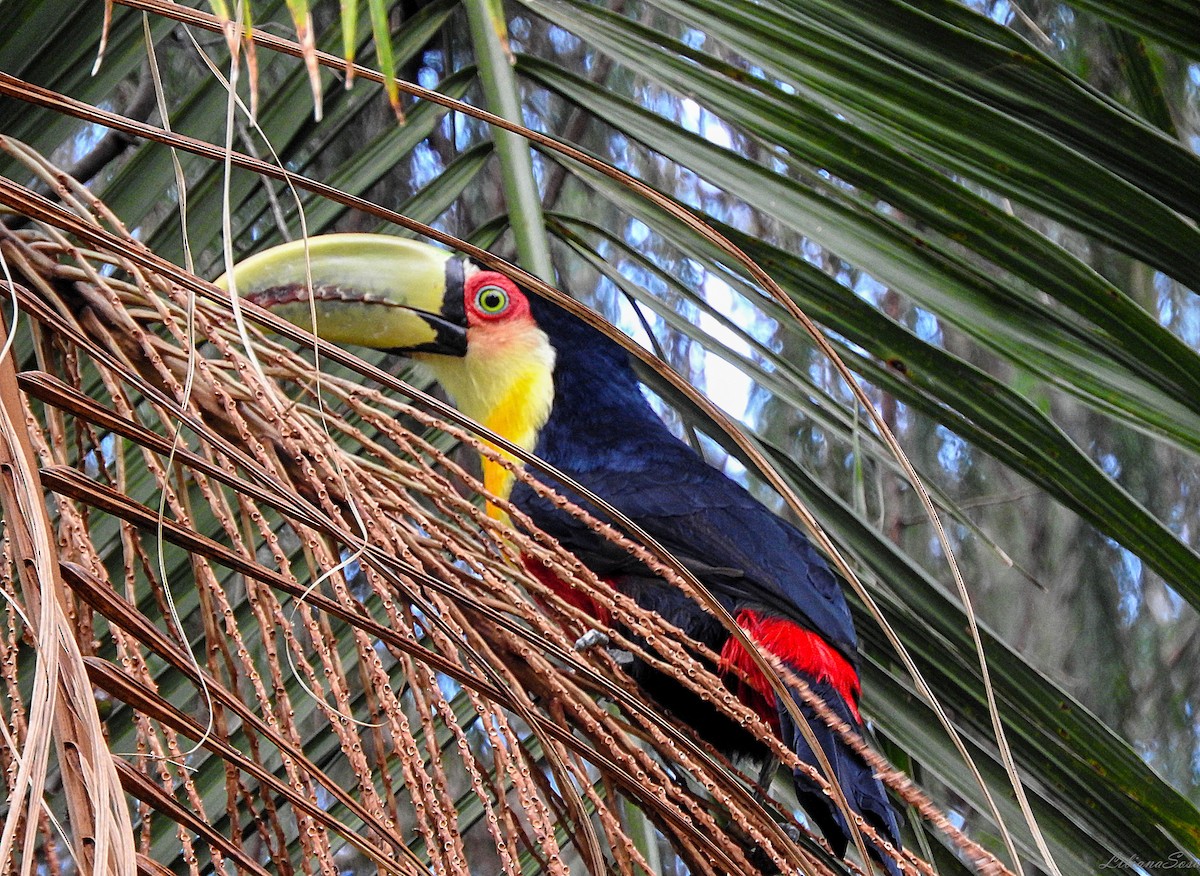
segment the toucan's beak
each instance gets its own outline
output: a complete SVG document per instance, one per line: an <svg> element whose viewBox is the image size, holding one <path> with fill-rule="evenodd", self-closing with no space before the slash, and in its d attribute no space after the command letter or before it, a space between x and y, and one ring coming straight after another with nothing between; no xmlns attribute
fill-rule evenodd
<svg viewBox="0 0 1200 876"><path fill-rule="evenodd" d="M423 352L463 357L467 351L467 327L463 296L464 260L432 246L387 235L369 234L331 234L288 243L263 251L236 265L232 273L238 294L333 343L348 343L401 353ZM216 282L228 289L228 275ZM312 326L311 311L316 314L316 327Z"/></svg>

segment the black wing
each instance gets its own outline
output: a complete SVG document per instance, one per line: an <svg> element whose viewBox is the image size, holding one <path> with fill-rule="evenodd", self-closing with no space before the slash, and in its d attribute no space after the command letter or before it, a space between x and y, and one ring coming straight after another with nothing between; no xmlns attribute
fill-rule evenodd
<svg viewBox="0 0 1200 876"><path fill-rule="evenodd" d="M793 620L819 634L853 663L857 660L857 643L850 613L837 580L822 557L802 533L770 511L722 473L703 462L683 445L640 455L636 473L611 469L569 472L584 485L622 512L672 553L732 609L757 608ZM645 573L644 567L624 551L545 499L537 498L529 487L519 483L512 500L597 574L608 576ZM596 510L555 482L554 487L604 519Z"/></svg>

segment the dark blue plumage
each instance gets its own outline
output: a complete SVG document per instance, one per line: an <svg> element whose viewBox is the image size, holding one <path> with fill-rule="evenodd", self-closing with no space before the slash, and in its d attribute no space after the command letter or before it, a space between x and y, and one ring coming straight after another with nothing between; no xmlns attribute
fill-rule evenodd
<svg viewBox="0 0 1200 876"><path fill-rule="evenodd" d="M687 565L735 617L743 609L789 621L820 635L852 667L857 665L857 639L842 591L824 560L802 533L769 511L741 487L707 464L671 433L644 398L626 351L559 307L531 296L534 317L555 347L554 404L548 421L539 433L535 453L622 511ZM729 636L717 621L652 574L643 565L519 482L512 493L513 502L599 575L719 653ZM866 767L821 721L809 720L851 803L882 835L898 845L896 820L883 788ZM642 666L635 666L635 676L659 702L726 750L745 750L753 745L743 731L677 685ZM801 801L840 854L849 836L843 818L802 775L796 782ZM784 738L809 763L816 759L785 711L779 707L779 726ZM831 684L812 679L814 686L852 726L855 704L846 703ZM572 495L557 482L554 489Z"/></svg>

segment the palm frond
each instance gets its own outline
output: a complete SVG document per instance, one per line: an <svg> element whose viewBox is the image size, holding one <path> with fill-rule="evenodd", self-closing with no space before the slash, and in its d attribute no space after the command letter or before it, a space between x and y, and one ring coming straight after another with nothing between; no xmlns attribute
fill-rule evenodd
<svg viewBox="0 0 1200 876"><path fill-rule="evenodd" d="M227 91L215 72L257 45L257 124L234 124L228 243L237 255L307 230L373 226L434 238L503 268L515 234L549 238L561 283L623 324L639 324L684 378L642 352L646 381L710 454L729 454L819 520L864 586L856 620L864 642L865 713L900 772L879 761L897 795L920 813L905 841L942 874L1005 853L984 796L893 648L901 642L975 763L1025 866L1050 866L1013 802L966 613L885 443L797 321L795 307L814 318L928 483L985 624L979 630L1005 733L1049 852L1062 873L1200 855L1194 776L1197 628L1194 456L1198 452L1195 204L1194 11L1178 3L1080 2L999 25L1000 5L926 0L597 3L525 0L507 8L519 110L478 110L483 51L454 0L429 3L399 25L353 3L339 25L316 4L254 3L254 34L239 42L230 16L149 0L103 10L45 1L0 5L0 198L6 206L0 249L19 286L5 437L29 440L42 472L6 481L5 589L12 605L29 606L16 514L52 492L64 615L38 629L37 655L13 610L2 643L13 745L0 748L11 776L16 752L84 738L110 789L83 806L85 783L10 811L51 873L66 851L51 817L100 827L123 866L219 869L661 872L676 854L696 873L800 864L805 872L844 872L815 842L782 832L796 812L775 793L758 807L738 770L633 695L618 663L572 644L593 621L556 598L514 558L534 554L657 643L645 657L731 705L694 645L601 587L551 542L498 530L474 504L482 488L454 448L528 460L416 387L253 311L248 350L215 290L185 271L173 158L186 194L185 233L203 276L221 272ZM56 627L79 643L64 664L76 704L87 683L100 692L99 721L45 726L30 688ZM146 33L158 47L172 129L118 112L121 83L143 80ZM514 171L496 157L491 128L526 137L537 147L524 191L543 197L544 216L504 214ZM103 127L141 145L82 189L37 154L71 165ZM740 431L688 381L729 402L698 360L752 387ZM673 559L614 530L611 535L688 589ZM378 90L395 67L407 122L396 128ZM115 814L117 778L135 803L133 847ZM1117 65L1084 40L1094 31L1131 61ZM318 123L310 94L318 76L325 91ZM88 76L102 31L107 42L97 76ZM286 39L299 12L307 39Z"/></svg>

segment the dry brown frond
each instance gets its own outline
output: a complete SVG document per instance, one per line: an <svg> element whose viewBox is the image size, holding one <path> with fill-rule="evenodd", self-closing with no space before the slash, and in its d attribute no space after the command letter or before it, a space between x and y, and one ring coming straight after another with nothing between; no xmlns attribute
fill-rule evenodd
<svg viewBox="0 0 1200 876"><path fill-rule="evenodd" d="M603 583L429 440L434 429L504 461L489 444L425 394L341 352L322 348L327 370L317 382L310 361L274 337L251 328L261 378L233 328L230 310L213 288L153 259L90 194L8 139L0 145L56 189L57 205L5 182L0 197L41 220L21 230L0 229L0 248L16 279L22 323L14 329L37 367L11 379L4 436L24 439L38 460L5 496L4 572L17 565L21 587L4 578L8 599L29 609L55 591L59 615L33 622L39 662L58 636L78 649L60 664L77 726L55 728L56 738L90 752L89 778L106 769L136 804L132 828L118 795L74 794L62 747L57 760L71 801L88 799L121 861L149 870L182 854L192 871L332 873L362 867L393 873L647 872L644 837L630 827L632 812L642 813L694 873L845 872L815 838L791 839L781 826L792 814L754 799L746 776L640 697L631 679L603 648L580 653L573 642L593 621L526 572L521 556L534 557L600 604L621 624L605 633L746 725L790 767L807 769L710 670L717 658ZM48 744L22 688L33 658L10 612L0 654L11 705L6 722L26 760ZM42 505L44 489L53 494L55 536L39 551L26 544L12 509ZM39 790L26 805L27 861L50 862L63 851L36 815ZM595 520L588 522L687 589L669 560ZM481 496L505 508L530 535L499 526L474 499ZM105 720L79 693L95 689ZM26 557L41 559L34 593ZM18 766L10 756L5 779L11 791ZM905 865L931 872L907 853Z"/></svg>

